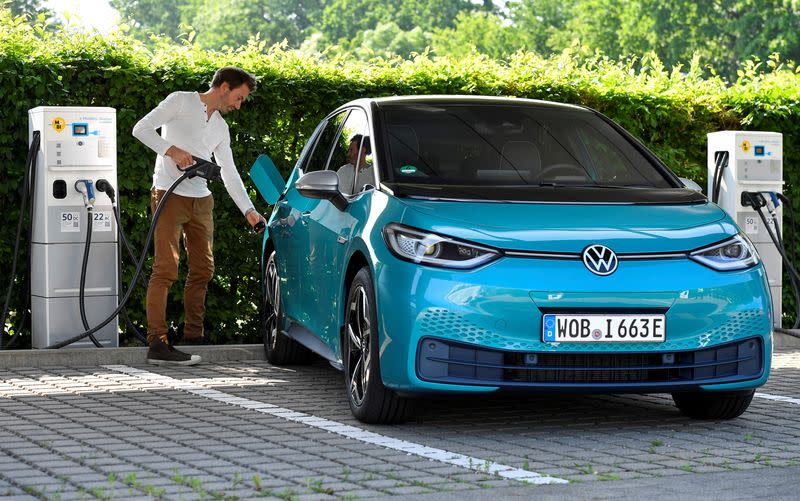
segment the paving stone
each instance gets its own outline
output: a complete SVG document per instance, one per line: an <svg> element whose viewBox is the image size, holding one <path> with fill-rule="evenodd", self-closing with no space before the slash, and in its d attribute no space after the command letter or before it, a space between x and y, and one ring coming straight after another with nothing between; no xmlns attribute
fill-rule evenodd
<svg viewBox="0 0 800 501"><path fill-rule="evenodd" d="M358 489L360 490L347 491L340 493L341 496L347 498L367 498L369 499L381 497L385 497L386 493L379 491L372 490L366 489Z"/></svg>
<svg viewBox="0 0 800 501"><path fill-rule="evenodd" d="M0 393L12 395L0 400L0 471L30 470L30 465L1 454L8 449L40 465L49 485L80 497L78 490L50 476L56 468L78 468L74 474L85 488L103 488L108 473L116 472L120 480L133 471L141 488L198 495L171 480L175 468L231 492L233 475L239 472L247 486L257 471L265 488L291 489L297 496L320 495L309 490L308 478L320 480L320 488L333 490L337 496L381 497L398 488L397 496L413 495L414 489L461 490L518 485L510 481L370 444L176 390L168 390L123 374L89 368L28 369L0 372ZM668 396L548 396L521 400L512 397L455 399L423 405L416 420L404 426L363 426L352 418L342 395L340 375L322 363L289 371L256 362L163 369L143 366L144 370L200 381L218 381L217 390L302 411L386 435L520 468L524 465L539 473L590 479L652 477L679 477L703 471L751 471L762 468L791 466L790 461L800 461L800 426L794 422L796 407L756 398L749 412L731 422L693 422L677 415ZM765 391L800 398L800 373L775 369ZM290 383L268 387L251 384L247 378L281 378ZM147 497L122 487L106 491L132 497ZM387 482L389 487L369 488L364 482ZM578 469L588 465L599 474L586 475Z"/></svg>
<svg viewBox="0 0 800 501"><path fill-rule="evenodd" d="M387 479L383 478L385 479L366 480L359 482L364 486L369 488L378 489L382 489L399 486L406 485L406 482L394 479Z"/></svg>
<svg viewBox="0 0 800 501"><path fill-rule="evenodd" d="M398 487L387 489L386 488L386 492L390 494L399 496L416 494L429 493L434 491L425 488L414 486L405 486L403 487Z"/></svg>

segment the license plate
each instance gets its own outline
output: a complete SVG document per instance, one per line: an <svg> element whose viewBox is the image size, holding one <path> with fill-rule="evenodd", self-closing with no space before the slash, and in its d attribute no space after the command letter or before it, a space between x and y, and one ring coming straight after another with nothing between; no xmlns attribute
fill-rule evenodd
<svg viewBox="0 0 800 501"><path fill-rule="evenodd" d="M589 342L663 342L665 338L665 315L659 314L617 315L589 314L545 314L543 317L542 338L544 342L570 342L574 343Z"/></svg>

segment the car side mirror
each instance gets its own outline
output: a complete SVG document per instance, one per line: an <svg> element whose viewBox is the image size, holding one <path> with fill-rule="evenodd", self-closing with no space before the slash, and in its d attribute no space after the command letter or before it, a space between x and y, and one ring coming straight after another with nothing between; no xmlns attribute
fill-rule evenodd
<svg viewBox="0 0 800 501"><path fill-rule="evenodd" d="M285 188L285 183L277 168L269 156L262 154L256 160L250 170L249 174L261 196L271 205L274 205L279 199Z"/></svg>
<svg viewBox="0 0 800 501"><path fill-rule="evenodd" d="M311 172L302 176L296 181L295 186L299 193L303 196L308 198L329 200L336 208L342 211L347 208L348 202L339 189L339 177L336 172L329 170Z"/></svg>
<svg viewBox="0 0 800 501"><path fill-rule="evenodd" d="M683 177L679 178L679 179L686 188L695 191L702 193L702 189L701 186L692 180L687 178L681 178Z"/></svg>

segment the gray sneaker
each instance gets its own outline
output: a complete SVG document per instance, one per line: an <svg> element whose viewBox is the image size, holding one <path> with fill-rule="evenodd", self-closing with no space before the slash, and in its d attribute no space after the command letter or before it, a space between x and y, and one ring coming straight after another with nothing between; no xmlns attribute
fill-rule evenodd
<svg viewBox="0 0 800 501"><path fill-rule="evenodd" d="M197 355L191 355L180 351L160 340L156 340L151 342L147 352L147 362L151 364L160 365L179 365L188 366L197 364L201 361L201 357Z"/></svg>

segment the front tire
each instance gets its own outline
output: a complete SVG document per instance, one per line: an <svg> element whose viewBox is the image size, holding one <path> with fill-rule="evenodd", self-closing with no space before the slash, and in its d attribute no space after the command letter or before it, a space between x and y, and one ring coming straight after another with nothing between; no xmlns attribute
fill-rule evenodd
<svg viewBox="0 0 800 501"><path fill-rule="evenodd" d="M280 279L277 272L276 259L276 252L272 251L266 265L262 285L261 329L266 358L268 362L274 365L290 365L309 364L313 357L312 352L302 345L282 333L284 322L283 306L280 293Z"/></svg>
<svg viewBox="0 0 800 501"><path fill-rule="evenodd" d="M356 275L350 285L347 301L343 347L345 386L352 414L360 421L365 423L384 424L399 423L405 421L412 412L412 403L407 399L399 397L396 392L384 386L381 379L375 294L369 269L365 266Z"/></svg>
<svg viewBox="0 0 800 501"><path fill-rule="evenodd" d="M722 392L700 392L672 393L672 399L682 414L693 419L716 420L726 420L738 417L748 409L756 390L746 390L742 391Z"/></svg>

